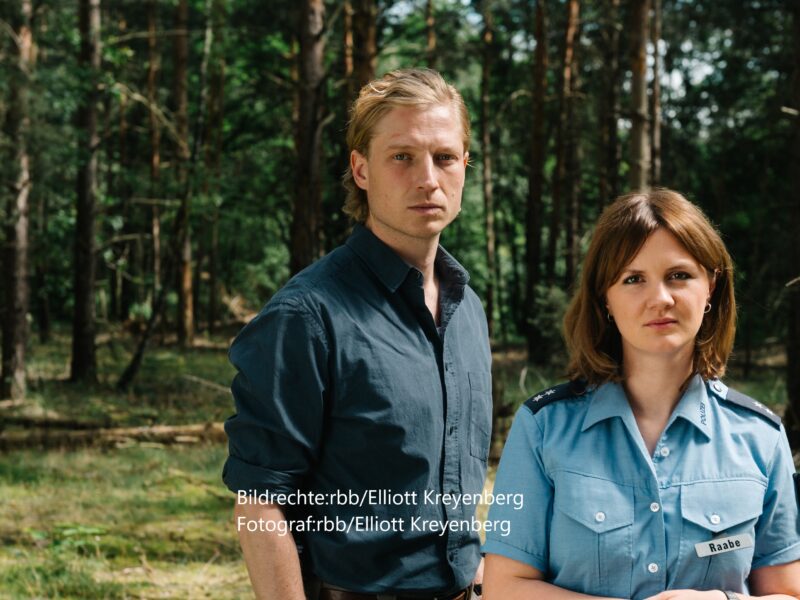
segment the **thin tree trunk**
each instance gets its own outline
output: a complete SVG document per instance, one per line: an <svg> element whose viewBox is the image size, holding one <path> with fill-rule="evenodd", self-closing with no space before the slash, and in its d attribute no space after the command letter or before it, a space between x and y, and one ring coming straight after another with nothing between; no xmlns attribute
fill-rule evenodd
<svg viewBox="0 0 800 600"><path fill-rule="evenodd" d="M633 190L642 190L648 188L649 158L648 111L647 90L647 53L649 0L632 0L631 5L630 49L630 61L632 73L631 96L631 118L632 122L630 136L630 185Z"/></svg>
<svg viewBox="0 0 800 600"><path fill-rule="evenodd" d="M177 272L178 306L178 342L183 346L191 346L194 338L193 292L192 279L192 256L190 222L190 194L186 193L190 152L189 147L188 98L187 90L188 44L188 0L179 0L176 15L175 56L175 81L176 127L179 139L177 152L178 164L177 172L181 198L181 205L179 211L178 232L179 260Z"/></svg>
<svg viewBox="0 0 800 600"><path fill-rule="evenodd" d="M618 131L620 75L619 51L620 43L620 25L618 21L620 0L605 0L606 20L603 36L603 54L605 67L604 74L604 90L600 100L601 107L599 120L601 125L600 156L600 174L599 185L601 205L609 202L619 194L619 174L620 148Z"/></svg>
<svg viewBox="0 0 800 600"><path fill-rule="evenodd" d="M149 111L150 156L150 173L149 192L151 199L158 196L160 172L160 142L161 132L156 110L157 104L157 81L159 69L159 57L157 31L157 0L149 0L147 6L148 30L148 65L147 88ZM160 214L158 202L153 202L151 210L151 225L153 286L151 292L152 303L160 290L161 271Z"/></svg>
<svg viewBox="0 0 800 600"><path fill-rule="evenodd" d="M377 7L376 0L353 0L354 11L353 16L353 64L354 90L355 94L368 82L374 79L377 63Z"/></svg>
<svg viewBox="0 0 800 600"><path fill-rule="evenodd" d="M538 359L541 348L539 331L530 324L536 295L536 286L539 284L542 228L542 198L544 178L544 166L546 154L545 117L544 113L546 90L546 79L548 63L547 54L547 25L545 0L538 0L536 5L535 28L536 47L534 53L533 88L533 113L532 138L526 218L526 267L527 273L525 295L526 300L525 325L523 329L526 333L530 360ZM509 238L513 248L513 236Z"/></svg>
<svg viewBox="0 0 800 600"><path fill-rule="evenodd" d="M225 64L224 41L224 30L226 6L225 0L214 0L212 11L215 45L209 70L208 132L205 157L206 167L206 182L210 178L212 182L210 189L212 193L218 192L223 141ZM209 276L208 303L208 333L214 333L219 315L219 292L218 273L219 239L219 207L215 199L212 205L210 225L209 254L208 258Z"/></svg>
<svg viewBox="0 0 800 600"><path fill-rule="evenodd" d="M653 12L651 26L651 42L654 48L653 59L653 78L651 102L652 110L651 109L652 119L650 130L651 158L651 170L650 179L652 185L659 185L661 180L661 123L662 115L661 92L661 56L660 49L662 14L662 0L653 0Z"/></svg>
<svg viewBox="0 0 800 600"><path fill-rule="evenodd" d="M0 398L23 399L26 392L25 353L28 334L27 317L30 300L28 277L29 249L29 198L31 187L30 160L28 152L28 137L30 126L28 81L33 67L32 5L31 0L21 0L19 7L14 9L12 27L17 38L16 49L18 55L17 70L10 78L9 102L4 132L11 142L9 162L16 171L12 194L6 210L7 225L5 233L5 250L3 258L4 304L2 330L2 378L0 382Z"/></svg>
<svg viewBox="0 0 800 600"><path fill-rule="evenodd" d="M789 315L786 346L787 350L787 392L789 400L785 418L787 432L792 448L796 451L800 450L800 265L800 206L799 202L790 202L790 214L787 220L790 227L787 232L791 245L791 259L789 263L794 267L794 284L790 286L788 295ZM790 4L793 15L794 49L794 69L792 87L792 103L795 110L800 112L800 3L796 0ZM800 116L794 115L794 136L790 158L789 169L794 190L800 189Z"/></svg>
<svg viewBox="0 0 800 600"><path fill-rule="evenodd" d="M548 243L547 268L547 281L552 284L555 279L555 267L558 241L561 231L561 217L566 175L567 158L566 129L569 125L568 118L571 88L572 70L575 36L577 28L579 9L578 0L568 0L563 53L561 84L559 91L559 115L556 125L556 163L553 181L553 192Z"/></svg>
<svg viewBox="0 0 800 600"><path fill-rule="evenodd" d="M77 114L77 125L82 137L79 153L80 159L78 170L74 277L75 283L75 306L73 324L71 375L72 381L96 381L95 329L95 295L94 291L96 267L95 254L95 228L97 169L97 150L99 143L97 128L97 105L98 91L97 85L101 60L100 15L100 0L81 0L79 6L79 27L81 38L80 63L91 83Z"/></svg>
<svg viewBox="0 0 800 600"><path fill-rule="evenodd" d="M47 277L49 265L45 251L39 251L37 255L34 279L35 283L34 287L37 301L36 319L39 337L39 341L44 344L50 341L52 319L47 288ZM48 226L48 215L47 194L38 194L36 239L41 242L47 238Z"/></svg>
<svg viewBox="0 0 800 600"><path fill-rule="evenodd" d="M578 49L581 44L574 44L574 48L572 60L572 74L569 95L567 101L566 144L566 163L567 183L566 187L567 209L565 256L565 270L564 289L570 290L575 280L579 255L580 223L580 189L581 175L580 166L582 161L579 113L577 106L578 91L580 86L579 75L579 56ZM576 39L580 40L580 25L576 33Z"/></svg>
<svg viewBox="0 0 800 600"><path fill-rule="evenodd" d="M299 63L299 79L297 88L298 118L296 134L296 175L295 197L290 238L290 271L295 274L313 262L320 255L321 160L321 146L324 67L323 63L325 42L322 32L324 28L325 9L323 0L302 0L299 13L299 38L300 42Z"/></svg>
<svg viewBox="0 0 800 600"><path fill-rule="evenodd" d="M489 336L493 337L494 329L495 295L495 238L494 207L492 177L490 115L490 87L493 35L493 26L491 10L491 0L483 0L482 9L484 25L482 36L483 47L481 87L480 116L482 163L482 175L486 236L486 244L485 249L487 264L486 308Z"/></svg>
<svg viewBox="0 0 800 600"><path fill-rule="evenodd" d="M427 0L425 17L426 27L426 63L429 68L435 69L437 60L437 39L435 27L435 12L433 0Z"/></svg>

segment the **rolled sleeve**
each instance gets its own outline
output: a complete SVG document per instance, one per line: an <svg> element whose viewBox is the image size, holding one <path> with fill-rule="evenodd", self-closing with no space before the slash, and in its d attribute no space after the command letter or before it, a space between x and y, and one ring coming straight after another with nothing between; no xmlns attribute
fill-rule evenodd
<svg viewBox="0 0 800 600"><path fill-rule="evenodd" d="M498 531L488 532L482 550L484 554L497 554L530 565L544 573L548 572L548 544L553 497L553 487L542 460L542 437L540 428L530 410L523 406L517 413L508 436L498 468L493 492L496 497L522 493L522 505L494 503L490 507L488 521L509 521L508 536Z"/></svg>
<svg viewBox="0 0 800 600"><path fill-rule="evenodd" d="M782 425L780 435L768 472L768 486L765 494L763 511L756 526L756 544L752 566L753 569L792 562L800 559L800 517L798 513L798 498L794 488L793 477L795 470L791 452L785 432Z"/></svg>
<svg viewBox="0 0 800 600"><path fill-rule="evenodd" d="M323 329L318 320L303 303L284 301L269 304L263 312L245 327L231 346L229 357L237 372L231 388L237 413L226 421L225 429L229 442L229 455L223 470L223 482L234 492L245 490L252 493L290 493L298 488L317 456L321 437L327 378L327 345Z"/></svg>

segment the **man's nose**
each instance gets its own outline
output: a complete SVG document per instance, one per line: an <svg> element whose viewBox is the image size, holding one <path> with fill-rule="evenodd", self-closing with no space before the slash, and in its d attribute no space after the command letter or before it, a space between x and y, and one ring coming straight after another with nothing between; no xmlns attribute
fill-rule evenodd
<svg viewBox="0 0 800 600"><path fill-rule="evenodd" d="M418 177L417 188L426 192L429 193L438 188L438 182L435 163L433 157L428 155L418 162L417 179Z"/></svg>

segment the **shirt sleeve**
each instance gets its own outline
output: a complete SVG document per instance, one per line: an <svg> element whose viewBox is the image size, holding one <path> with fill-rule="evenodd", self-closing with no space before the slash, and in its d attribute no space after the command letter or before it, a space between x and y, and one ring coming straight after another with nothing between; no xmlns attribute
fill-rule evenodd
<svg viewBox="0 0 800 600"><path fill-rule="evenodd" d="M548 543L553 501L553 484L546 472L542 457L542 432L533 414L527 407L523 406L516 415L504 448L498 468L493 491L494 501L489 508L488 521L495 523L508 522L508 527L494 527L486 535L486 541L482 549L483 554L497 554L532 566L543 573L547 573L549 552Z"/></svg>
<svg viewBox="0 0 800 600"><path fill-rule="evenodd" d="M302 304L284 300L270 305L244 328L231 346L229 358L238 371L231 388L237 412L225 422L225 429L229 442L229 456L223 469L223 481L233 492L263 493L267 491L273 494L290 493L297 490L317 454L321 437L327 377L327 344L323 328L315 316Z"/></svg>
<svg viewBox="0 0 800 600"><path fill-rule="evenodd" d="M800 517L798 513L798 505L800 501L795 490L793 475L795 471L792 455L784 428L781 426L779 439L767 473L768 479L767 489L765 494L763 511L756 525L756 541L752 569L761 567L789 563L800 559Z"/></svg>

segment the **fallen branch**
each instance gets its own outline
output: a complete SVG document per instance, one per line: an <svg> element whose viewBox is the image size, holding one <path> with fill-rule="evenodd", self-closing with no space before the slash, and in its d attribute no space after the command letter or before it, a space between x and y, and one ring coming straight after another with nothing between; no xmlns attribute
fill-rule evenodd
<svg viewBox="0 0 800 600"><path fill-rule="evenodd" d="M93 447L112 448L131 444L136 442L157 443L168 445L177 444L191 444L203 442L223 442L227 439L221 422L180 426L163 426L115 428L75 431L56 431L48 429L38 429L30 431L16 431L6 432L0 435L0 452L29 448L60 448L69 449L83 447Z"/></svg>

